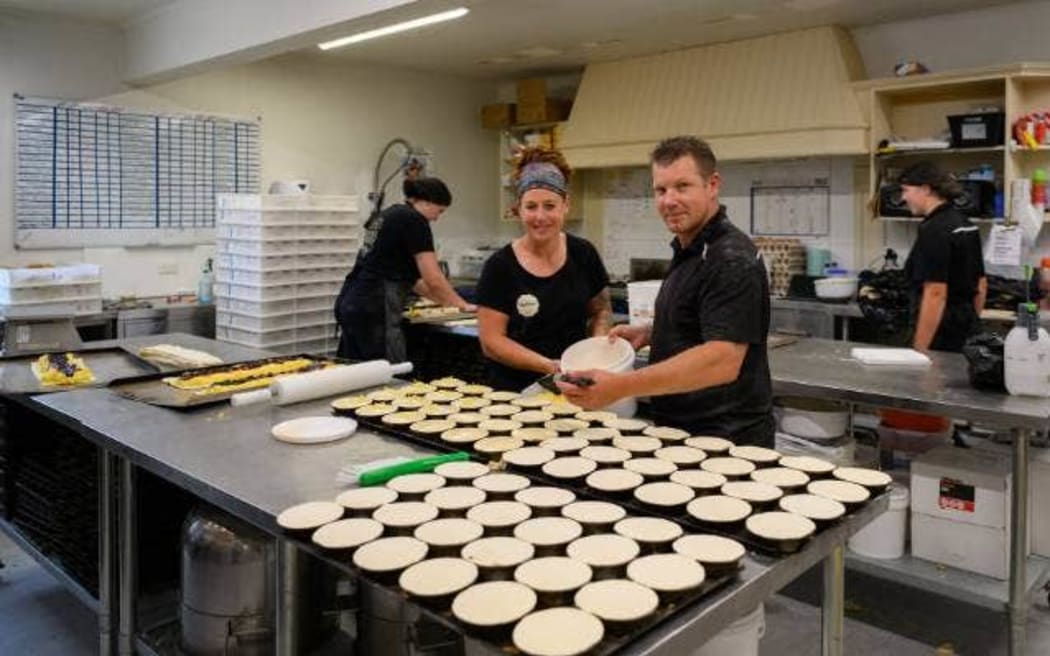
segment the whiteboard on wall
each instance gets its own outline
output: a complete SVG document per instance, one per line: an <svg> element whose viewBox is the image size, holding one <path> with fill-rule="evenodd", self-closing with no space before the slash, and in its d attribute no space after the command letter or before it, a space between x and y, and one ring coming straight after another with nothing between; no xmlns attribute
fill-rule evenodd
<svg viewBox="0 0 1050 656"><path fill-rule="evenodd" d="M820 236L827 236L830 231L830 187L826 185L786 185L782 186L751 186L751 234L755 236L764 235Z"/></svg>

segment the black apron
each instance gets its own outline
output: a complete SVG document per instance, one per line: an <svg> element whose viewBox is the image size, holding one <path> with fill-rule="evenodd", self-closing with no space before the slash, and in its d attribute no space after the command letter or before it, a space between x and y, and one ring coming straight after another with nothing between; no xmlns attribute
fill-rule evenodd
<svg viewBox="0 0 1050 656"><path fill-rule="evenodd" d="M335 314L341 329L338 357L359 360L385 359L393 363L407 361L407 347L402 325L404 309L412 286L408 283L394 281L378 280L370 283L361 281L356 267L345 279L335 306Z"/></svg>

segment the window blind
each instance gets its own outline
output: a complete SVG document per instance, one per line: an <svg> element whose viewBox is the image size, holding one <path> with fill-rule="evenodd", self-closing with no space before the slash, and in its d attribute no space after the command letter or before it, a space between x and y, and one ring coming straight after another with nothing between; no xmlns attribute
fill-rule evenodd
<svg viewBox="0 0 1050 656"><path fill-rule="evenodd" d="M15 245L20 248L99 246L172 245L211 242L214 238L216 194L228 192L257 193L259 189L259 122L204 115L150 113L124 108L85 103L15 96L16 112Z"/></svg>

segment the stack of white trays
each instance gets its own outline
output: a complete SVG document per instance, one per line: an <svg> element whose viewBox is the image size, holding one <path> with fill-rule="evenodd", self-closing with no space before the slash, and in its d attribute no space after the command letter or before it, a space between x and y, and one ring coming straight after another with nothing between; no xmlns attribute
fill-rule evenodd
<svg viewBox="0 0 1050 656"><path fill-rule="evenodd" d="M76 315L98 314L102 311L101 267L94 264L75 264L51 267L0 269L0 310L5 314L28 313L68 313Z"/></svg>
<svg viewBox="0 0 1050 656"><path fill-rule="evenodd" d="M332 354L337 349L334 301L359 249L363 233L356 196L221 194L217 197L218 213L214 292L216 307L216 339L284 354L307 353Z"/></svg>

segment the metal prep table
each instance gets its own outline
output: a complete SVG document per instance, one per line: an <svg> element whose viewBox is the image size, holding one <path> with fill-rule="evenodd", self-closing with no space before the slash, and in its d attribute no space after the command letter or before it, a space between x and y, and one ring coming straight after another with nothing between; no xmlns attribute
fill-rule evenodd
<svg viewBox="0 0 1050 656"><path fill-rule="evenodd" d="M122 503L101 516L121 537L119 554L110 548L108 567L119 570L119 653L132 653L135 648L135 551L136 471L141 467L276 536L279 555L295 551L294 545L283 539L273 519L282 509L305 500L332 498L342 489L334 479L340 466L398 455L422 454L420 447L363 430L347 441L325 445L297 446L273 441L268 432L273 424L293 417L328 413L328 400L283 407L260 405L234 408L221 404L186 412L176 412L126 400L102 388L35 397L31 403L44 415L75 430L116 456L119 475L113 473ZM717 593L690 612L677 615L626 648L631 654L675 654L694 646L751 609L822 559L826 574L841 572L844 545L847 538L886 508L884 495L839 525L822 533L797 554L777 560L747 556L740 580ZM841 579L826 575L823 642L824 654L842 654L843 600ZM287 629L290 620L280 605L285 595L278 594L278 654L296 653Z"/></svg>
<svg viewBox="0 0 1050 656"><path fill-rule="evenodd" d="M1009 653L1023 655L1029 592L1047 570L1050 560L1034 556L1025 558L1028 539L1028 443L1033 431L1050 429L1050 400L976 390L969 385L966 360L961 354L935 352L930 354L933 364L930 368L910 368L865 366L849 357L851 347L867 345L831 340L807 339L769 352L774 394L818 397L849 403L851 411L856 404L883 406L936 413L1011 430L1014 436L1013 457L1013 480L1009 523L1011 531L1009 586L998 585L992 579L963 572L951 572L920 559L905 558L897 561L851 558L851 567L882 577L983 603L1005 604L1010 620Z"/></svg>
<svg viewBox="0 0 1050 656"><path fill-rule="evenodd" d="M117 614L117 602L115 584L118 564L114 530L117 518L113 490L120 462L112 455L103 441L92 440L99 448L99 511L100 535L98 572L99 576L98 595L94 595L39 551L31 540L25 536L12 524L0 517L0 529L51 573L80 600L97 613L99 619L100 653L110 653ZM92 342L89 347L96 349L123 345L132 349L143 346L166 343L209 352L229 363L264 357L270 354L253 349L186 334L167 334L105 342ZM117 362L104 371L96 371L99 386L117 378L142 375L143 371L128 364L122 368ZM5 402L38 408L30 397L13 388L3 387L4 377L0 377L0 396ZM54 394L73 395L88 391L80 389ZM94 388L95 392L111 395L108 391ZM47 397L47 393L35 398ZM74 431L81 427L76 423Z"/></svg>

